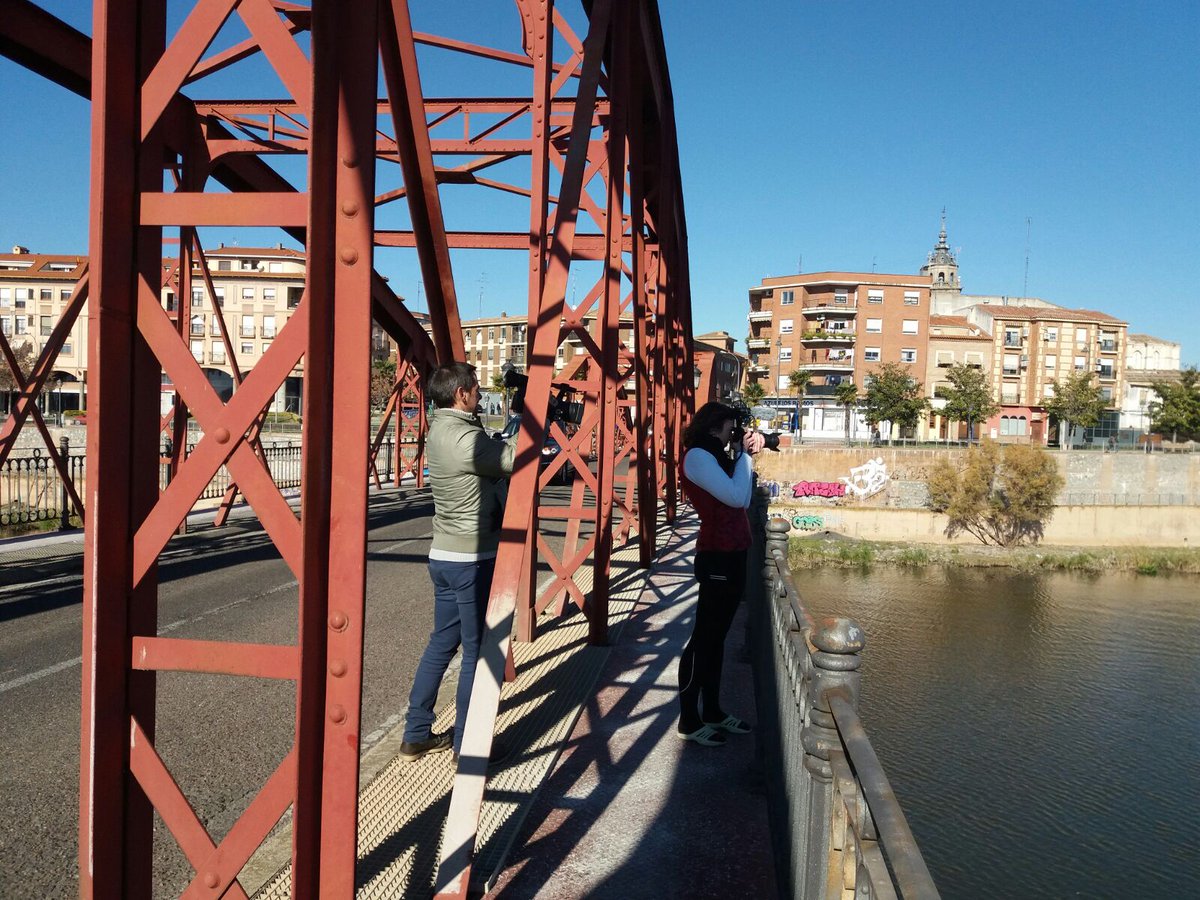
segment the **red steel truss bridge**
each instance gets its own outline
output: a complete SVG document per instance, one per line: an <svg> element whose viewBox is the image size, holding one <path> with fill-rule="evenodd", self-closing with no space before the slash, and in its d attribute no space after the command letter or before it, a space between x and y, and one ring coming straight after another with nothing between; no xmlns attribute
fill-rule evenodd
<svg viewBox="0 0 1200 900"><path fill-rule="evenodd" d="M519 253L526 262L528 395L461 763L454 781L436 886L441 897L466 896L486 774L498 701L513 641L534 642L540 615L581 607L592 643L606 642L611 553L637 534L643 567L653 559L656 522L674 518L681 425L694 401L687 243L670 81L656 0L496 0L510 18L508 33L453 38L413 30L408 0L195 0L95 0L91 37L27 0L0 1L0 53L91 102L89 264L30 374L22 372L3 334L0 349L21 395L0 436L1 464L24 426L40 432L85 526L79 877L83 897L150 897L153 878L152 832L157 813L196 870L187 897L246 897L236 876L287 808L293 811L292 891L297 898L354 896L369 472L384 432L369 436L372 321L399 346L397 386L387 413L411 433L423 427L422 377L439 362L465 359L452 249ZM157 558L221 465L249 504L298 581L298 633L292 646L193 640L159 635ZM295 742L232 829L215 843L156 747L156 678L160 671L285 679L295 683ZM214 392L186 341L193 282L215 297L201 236L216 228L275 228L303 246L308 266L300 304L252 371L240 372L225 324L220 327L235 386L228 400ZM71 328L85 313L89 326L87 483L73 484L36 404ZM296 515L271 479L258 435L271 398L299 363L305 370L301 507ZM448 188L518 198L521 211L504 229L447 231L442 203ZM416 251L430 313L431 338L376 269L377 258ZM456 57L478 83L477 96L434 97L424 92L417 50ZM259 75L236 79L240 67L269 68L284 97L214 97L210 84L262 84ZM565 383L583 403L582 425L568 434L549 413L552 396ZM567 503L548 504L540 490L567 463L577 472ZM460 35L473 27L449 0L423 11ZM521 96L491 96L492 69L522 72ZM581 264L599 274L578 303L565 301L569 277ZM380 229L376 215L395 204L406 208L408 229ZM174 436L170 482L160 488L159 461L164 436ZM556 376L556 349L569 338L583 350ZM416 451L395 468L422 477L419 434L409 434ZM561 553L543 537L541 522L566 523ZM159 414L164 373L178 392L171 413ZM538 466L548 434L563 448L555 465ZM533 575L540 559L555 575L539 595ZM187 419L197 421L204 436L185 454ZM169 311L160 298L169 283L179 304ZM633 341L621 343L622 320L632 322Z"/></svg>

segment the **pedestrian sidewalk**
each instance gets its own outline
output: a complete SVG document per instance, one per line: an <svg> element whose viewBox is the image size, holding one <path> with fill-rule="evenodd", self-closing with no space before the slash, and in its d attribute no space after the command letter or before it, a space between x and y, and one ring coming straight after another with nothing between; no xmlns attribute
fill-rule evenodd
<svg viewBox="0 0 1200 900"><path fill-rule="evenodd" d="M763 783L753 735L731 737L725 748L702 748L677 738L677 663L692 626L696 591L690 568L697 525L689 510L674 527L659 531L660 554L650 572L639 569L637 544L632 542L614 554L610 598L610 647L589 647L585 617L543 618L537 642L514 645L518 676L502 693L496 735L513 750L489 777L479 831L472 889L499 898L659 897L718 898L775 896ZM360 796L358 888L359 898L429 898L454 770L449 754L434 754L412 763L394 757L365 785ZM753 688L749 665L741 660L745 614L739 614L727 644L725 707L753 722ZM285 867L266 880L255 897L280 899L289 895L290 874ZM439 711L437 730L453 724L453 703ZM246 870L241 881L250 891L259 886Z"/></svg>

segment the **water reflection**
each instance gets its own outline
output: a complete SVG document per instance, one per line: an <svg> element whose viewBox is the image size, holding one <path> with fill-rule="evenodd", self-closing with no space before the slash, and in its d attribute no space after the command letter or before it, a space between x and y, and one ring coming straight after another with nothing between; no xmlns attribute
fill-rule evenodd
<svg viewBox="0 0 1200 900"><path fill-rule="evenodd" d="M1004 569L877 569L871 571L819 570L797 571L797 583L814 613L857 617L868 633L862 713L940 887L947 898L1200 897L1200 853L1194 827L1200 786L1200 579L1012 573Z"/></svg>

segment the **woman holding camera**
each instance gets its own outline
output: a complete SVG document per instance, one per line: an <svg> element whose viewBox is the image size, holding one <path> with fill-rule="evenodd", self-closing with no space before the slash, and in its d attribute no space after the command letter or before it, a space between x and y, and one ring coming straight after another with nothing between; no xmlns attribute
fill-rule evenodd
<svg viewBox="0 0 1200 900"><path fill-rule="evenodd" d="M684 434L685 451L681 467L683 488L701 520L694 567L699 589L694 628L679 664L681 715L678 730L681 739L709 747L724 745L726 733L743 734L750 732L750 725L721 709L719 697L725 638L743 593L751 535L747 512L753 488L750 456L764 446L761 434L747 433L731 448L737 423L737 411L719 402L710 402L699 409Z"/></svg>

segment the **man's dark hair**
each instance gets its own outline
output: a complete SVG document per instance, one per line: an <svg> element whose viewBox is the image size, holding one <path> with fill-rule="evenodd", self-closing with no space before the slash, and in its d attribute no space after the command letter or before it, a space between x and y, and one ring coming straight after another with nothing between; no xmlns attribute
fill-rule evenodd
<svg viewBox="0 0 1200 900"><path fill-rule="evenodd" d="M447 408L453 406L456 392L459 388L469 391L478 381L475 366L462 362L454 362L437 367L429 377L427 385L427 393L429 397L438 408Z"/></svg>
<svg viewBox="0 0 1200 900"><path fill-rule="evenodd" d="M719 402L713 401L707 403L698 410L690 423L685 430L683 442L685 447L694 447L699 439L708 434L714 429L722 426L725 421L736 421L738 416L737 411L731 407Z"/></svg>

